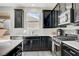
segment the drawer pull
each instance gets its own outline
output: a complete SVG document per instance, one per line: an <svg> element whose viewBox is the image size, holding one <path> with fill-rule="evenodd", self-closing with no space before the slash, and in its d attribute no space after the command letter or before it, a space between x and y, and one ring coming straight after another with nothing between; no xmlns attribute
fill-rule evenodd
<svg viewBox="0 0 79 59"><path fill-rule="evenodd" d="M75 54L77 53L74 53L74 52L70 50L70 53Z"/></svg>

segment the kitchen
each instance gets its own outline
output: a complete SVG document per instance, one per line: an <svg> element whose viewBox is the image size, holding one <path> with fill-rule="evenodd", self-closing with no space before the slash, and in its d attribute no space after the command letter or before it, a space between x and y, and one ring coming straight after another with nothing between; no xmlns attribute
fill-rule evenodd
<svg viewBox="0 0 79 59"><path fill-rule="evenodd" d="M0 56L79 56L79 39L78 41L79 37L79 12L78 14L79 7L79 3L17 3L13 4L8 3L8 4L6 3L2 3L4 4L0 4Z"/></svg>

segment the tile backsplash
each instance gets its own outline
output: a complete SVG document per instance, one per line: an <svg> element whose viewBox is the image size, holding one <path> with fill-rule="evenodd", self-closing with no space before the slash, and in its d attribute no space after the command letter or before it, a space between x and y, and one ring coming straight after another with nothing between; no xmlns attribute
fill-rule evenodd
<svg viewBox="0 0 79 59"><path fill-rule="evenodd" d="M73 34L77 35L77 33L78 35L77 30L79 30L79 26L69 25L68 24L65 30L64 28L64 32L67 34Z"/></svg>
<svg viewBox="0 0 79 59"><path fill-rule="evenodd" d="M74 29L68 29L64 30L65 34L77 34L77 31Z"/></svg>

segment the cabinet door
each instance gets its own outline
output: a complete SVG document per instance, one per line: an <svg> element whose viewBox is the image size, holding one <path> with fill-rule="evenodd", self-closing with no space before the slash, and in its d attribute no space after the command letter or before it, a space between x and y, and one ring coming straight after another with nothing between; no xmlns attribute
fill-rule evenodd
<svg viewBox="0 0 79 59"><path fill-rule="evenodd" d="M15 9L15 20L14 24L15 28L23 28L23 10L21 9Z"/></svg>
<svg viewBox="0 0 79 59"><path fill-rule="evenodd" d="M51 20L52 18L51 22L53 24L50 26L55 27L55 13L54 9L51 13Z"/></svg>
<svg viewBox="0 0 79 59"><path fill-rule="evenodd" d="M48 37L48 46L49 50L52 50L52 40L51 42L52 38L50 37Z"/></svg>
<svg viewBox="0 0 79 59"><path fill-rule="evenodd" d="M43 13L43 28L53 28L52 24L54 23L52 23L51 14L51 10L44 10Z"/></svg>
<svg viewBox="0 0 79 59"><path fill-rule="evenodd" d="M48 20L50 20L48 16L45 20L44 18L44 28L49 28L50 26L50 21Z"/></svg>
<svg viewBox="0 0 79 59"><path fill-rule="evenodd" d="M47 48L46 43L47 45L46 41L46 37L44 36L42 36L41 39L41 48L42 50L46 50Z"/></svg>
<svg viewBox="0 0 79 59"><path fill-rule="evenodd" d="M41 41L40 37L35 37L37 38L32 39L32 50L40 50L41 48Z"/></svg>
<svg viewBox="0 0 79 59"><path fill-rule="evenodd" d="M58 3L57 5L54 9L53 12L54 10L54 20L53 18L54 22L54 27L58 27L58 17L60 14L60 5Z"/></svg>
<svg viewBox="0 0 79 59"><path fill-rule="evenodd" d="M79 22L79 3L73 3L74 12L74 16L75 22Z"/></svg>
<svg viewBox="0 0 79 59"><path fill-rule="evenodd" d="M32 40L30 39L24 39L23 42L23 51L27 51L31 50L32 46Z"/></svg>
<svg viewBox="0 0 79 59"><path fill-rule="evenodd" d="M56 28L58 25L58 11L55 11L55 24L54 24Z"/></svg>
<svg viewBox="0 0 79 59"><path fill-rule="evenodd" d="M66 3L60 3L60 14L64 12L65 12L66 8Z"/></svg>

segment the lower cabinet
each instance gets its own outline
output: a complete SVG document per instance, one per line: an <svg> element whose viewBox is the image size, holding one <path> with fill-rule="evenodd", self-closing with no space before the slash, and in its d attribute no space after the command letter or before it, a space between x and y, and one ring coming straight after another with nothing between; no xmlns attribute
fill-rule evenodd
<svg viewBox="0 0 79 59"><path fill-rule="evenodd" d="M40 51L47 50L51 50L52 46L52 41L48 39L52 39L48 36L35 36L33 37L24 37L23 46L23 51Z"/></svg>
<svg viewBox="0 0 79 59"><path fill-rule="evenodd" d="M79 56L79 50L76 49L66 44L62 43L62 50L60 51L62 51L61 55L64 56Z"/></svg>
<svg viewBox="0 0 79 59"><path fill-rule="evenodd" d="M6 56L22 56L22 43L19 44L19 45L15 47L15 48L5 55Z"/></svg>

